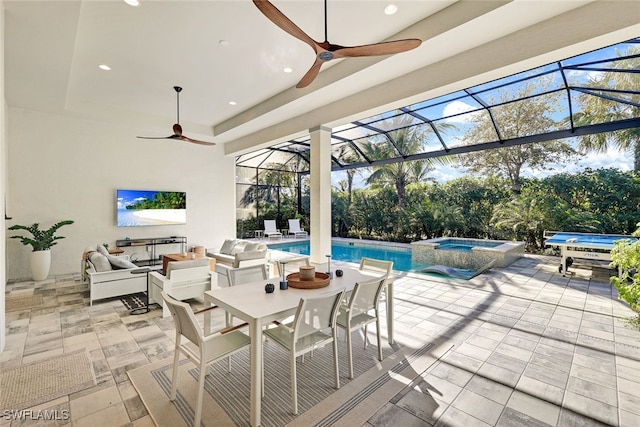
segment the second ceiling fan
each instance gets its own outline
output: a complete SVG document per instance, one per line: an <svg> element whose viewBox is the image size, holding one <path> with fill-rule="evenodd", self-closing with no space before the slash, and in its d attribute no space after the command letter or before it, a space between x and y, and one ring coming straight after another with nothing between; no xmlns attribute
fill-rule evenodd
<svg viewBox="0 0 640 427"><path fill-rule="evenodd" d="M179 95L182 90L182 87L174 86L174 89L176 93L177 103L176 111L177 111L176 123L172 126L173 134L165 137L154 137L138 136L138 138L147 139L171 139L180 140L197 144L211 146L216 145L215 143L193 139L183 135L182 132L182 128L179 122Z"/></svg>
<svg viewBox="0 0 640 427"><path fill-rule="evenodd" d="M372 44L359 46L347 47L329 43L327 39L327 0L324 1L325 17L324 21L325 27L325 39L322 43L314 40L303 31L271 3L267 0L252 0L257 8L270 20L286 32L311 46L316 53L316 61L295 87L302 88L308 86L317 76L323 63L336 59L350 57L377 56L394 54L404 52L418 47L423 42L419 39L406 39Z"/></svg>

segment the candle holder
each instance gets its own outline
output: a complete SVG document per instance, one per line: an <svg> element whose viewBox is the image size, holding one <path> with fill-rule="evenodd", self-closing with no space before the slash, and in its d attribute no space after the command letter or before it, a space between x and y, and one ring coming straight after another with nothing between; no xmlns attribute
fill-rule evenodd
<svg viewBox="0 0 640 427"><path fill-rule="evenodd" d="M329 276L330 279L333 279L333 273L331 270L331 255L329 254L330 255L326 255L328 261L327 268L327 272L326 272Z"/></svg>
<svg viewBox="0 0 640 427"><path fill-rule="evenodd" d="M281 270L282 274L282 278L280 282L280 290L287 290L288 288L288 282L286 279L285 271L285 267L287 262L283 261L280 261Z"/></svg>

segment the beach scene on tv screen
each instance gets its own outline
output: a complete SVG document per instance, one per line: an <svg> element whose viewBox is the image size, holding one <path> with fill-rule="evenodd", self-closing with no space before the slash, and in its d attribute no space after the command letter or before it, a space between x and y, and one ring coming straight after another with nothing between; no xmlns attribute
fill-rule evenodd
<svg viewBox="0 0 640 427"><path fill-rule="evenodd" d="M141 226L164 225L186 224L186 192L157 191L135 190L117 190L117 226L127 227L128 226Z"/></svg>

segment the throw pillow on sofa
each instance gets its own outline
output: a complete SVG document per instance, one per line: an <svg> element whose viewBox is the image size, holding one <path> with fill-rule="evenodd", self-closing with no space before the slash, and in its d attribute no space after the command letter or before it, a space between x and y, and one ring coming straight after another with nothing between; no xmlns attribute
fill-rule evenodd
<svg viewBox="0 0 640 427"><path fill-rule="evenodd" d="M222 254L231 255L234 248L238 240L234 239L226 239L223 244L220 250L221 255Z"/></svg>
<svg viewBox="0 0 640 427"><path fill-rule="evenodd" d="M112 267L107 257L102 254L98 252L94 251L89 254L88 259L93 266L96 272L112 271Z"/></svg>
<svg viewBox="0 0 640 427"><path fill-rule="evenodd" d="M137 268L138 266L131 262L123 258L117 257L110 254L106 248L102 245L97 245L97 249L100 254L106 257L111 266L117 269L122 269Z"/></svg>

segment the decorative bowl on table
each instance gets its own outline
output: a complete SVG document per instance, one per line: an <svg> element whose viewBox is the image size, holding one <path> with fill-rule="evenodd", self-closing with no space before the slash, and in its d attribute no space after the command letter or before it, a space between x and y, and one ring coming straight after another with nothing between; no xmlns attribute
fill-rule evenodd
<svg viewBox="0 0 640 427"><path fill-rule="evenodd" d="M330 279L328 274L319 272L315 272L315 277L311 280L304 280L300 278L300 273L292 273L287 276L287 279L289 283L289 287L300 289L316 289L328 286L330 283Z"/></svg>
<svg viewBox="0 0 640 427"><path fill-rule="evenodd" d="M300 280L314 280L315 278L315 266L301 266L299 269L299 274Z"/></svg>

